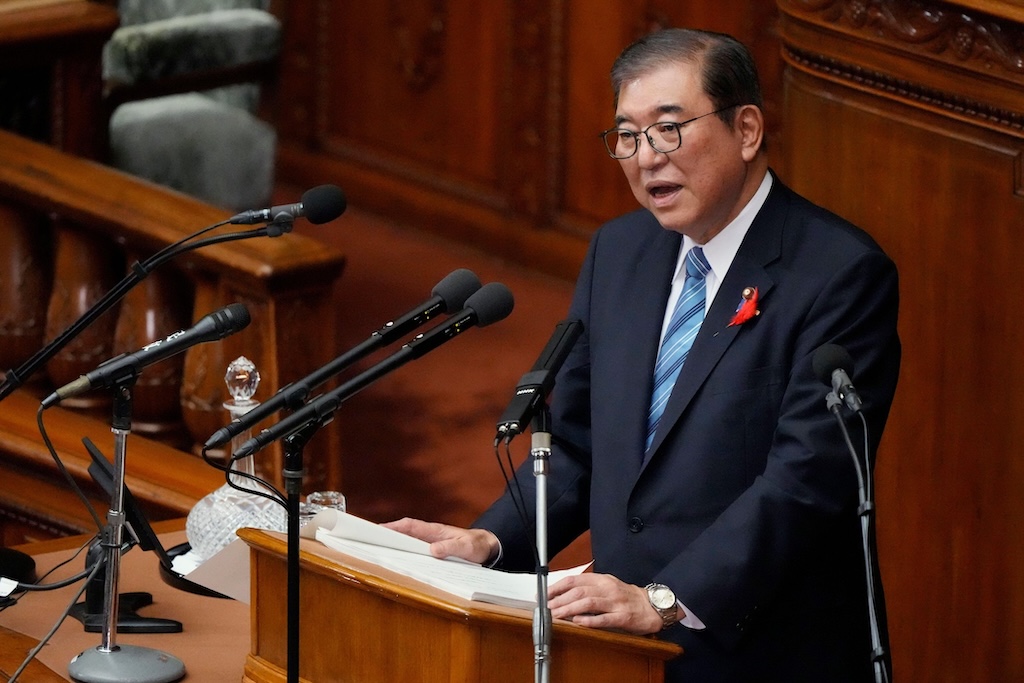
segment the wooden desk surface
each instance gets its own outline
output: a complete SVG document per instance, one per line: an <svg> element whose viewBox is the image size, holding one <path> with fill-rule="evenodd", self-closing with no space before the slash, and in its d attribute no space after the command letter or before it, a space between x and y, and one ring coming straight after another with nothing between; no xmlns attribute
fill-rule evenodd
<svg viewBox="0 0 1024 683"><path fill-rule="evenodd" d="M249 606L232 600L204 597L173 588L160 579L156 555L134 548L122 557L119 592L144 591L153 594L153 604L140 610L142 615L172 619L182 622L185 631L174 634L117 634L115 643L152 648L176 656L184 662L186 669L185 681L238 681L242 679L246 656L250 649ZM31 642L24 645L22 657L55 623L78 588L77 584L56 590L28 593L15 605L0 613L0 627L28 636ZM69 680L67 669L71 659L81 652L99 645L102 634L85 632L77 620L68 617L36 659L60 675L53 680ZM33 554L39 576L71 555L86 540L84 536L21 546L21 550ZM185 541L182 520L153 524L165 547L170 548ZM48 577L47 582L76 574L84 568L84 556L80 556ZM18 637L0 631L0 642L9 644ZM48 681L47 677L30 677L25 681Z"/></svg>

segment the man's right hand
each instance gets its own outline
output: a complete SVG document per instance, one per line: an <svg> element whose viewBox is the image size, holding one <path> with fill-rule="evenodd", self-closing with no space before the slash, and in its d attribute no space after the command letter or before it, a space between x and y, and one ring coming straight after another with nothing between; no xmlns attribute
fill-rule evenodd
<svg viewBox="0 0 1024 683"><path fill-rule="evenodd" d="M442 558L455 557L480 564L487 565L494 562L500 552L500 544L497 538L492 532L482 529L468 529L409 518L405 518L381 525L385 527L430 543L431 556Z"/></svg>

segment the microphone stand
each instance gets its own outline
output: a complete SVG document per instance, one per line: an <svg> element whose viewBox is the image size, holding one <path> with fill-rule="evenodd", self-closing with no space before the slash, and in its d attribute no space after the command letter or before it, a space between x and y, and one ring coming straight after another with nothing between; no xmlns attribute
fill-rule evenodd
<svg viewBox="0 0 1024 683"><path fill-rule="evenodd" d="M536 572L537 584L537 606L534 612L533 623L533 633L535 660L535 683L550 683L550 659L552 619L547 599L548 588L547 527L547 476L551 451L550 410L546 404L542 404L531 423L531 454L536 485L536 542L538 559Z"/></svg>
<svg viewBox="0 0 1024 683"><path fill-rule="evenodd" d="M890 679L885 650L881 642L877 611L877 600L875 592L874 575L875 551L873 542L872 527L874 506L871 483L872 473L866 440L863 466L860 460L850 438L845 422L839 412L843 402L835 391L830 391L826 397L827 408L835 417L856 469L858 482L858 495L859 499L858 514L861 524L863 552L866 574L866 584L872 652L871 655L876 683L888 683ZM862 412L856 412L863 422L866 435L867 425Z"/></svg>
<svg viewBox="0 0 1024 683"><path fill-rule="evenodd" d="M300 570L299 499L304 472L303 453L304 447L320 428L332 420L333 416L329 415L308 422L301 428L282 440L282 446L284 457L284 467L282 471L287 497L287 653L286 679L287 683L299 683L300 629Z"/></svg>
<svg viewBox="0 0 1024 683"><path fill-rule="evenodd" d="M169 683L181 679L185 674L184 664L174 656L149 648L127 645L117 646L116 641L119 606L118 586L121 554L125 522L125 493L124 476L127 451L127 438L131 430L132 389L135 377L114 387L112 428L115 444L111 505L103 535L102 545L106 551L105 584L105 612L100 646L82 652L69 663L68 672L73 679L85 683Z"/></svg>

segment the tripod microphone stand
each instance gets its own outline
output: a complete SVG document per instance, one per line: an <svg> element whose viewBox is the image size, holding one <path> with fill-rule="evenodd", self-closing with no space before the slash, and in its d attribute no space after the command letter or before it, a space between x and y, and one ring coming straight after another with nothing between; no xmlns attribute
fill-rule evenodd
<svg viewBox="0 0 1024 683"><path fill-rule="evenodd" d="M116 644L119 603L118 586L122 545L125 525L125 494L124 475L127 447L127 438L131 430L132 387L135 377L114 387L112 428L115 443L112 496L101 543L106 552L104 617L100 646L84 651L71 660L68 670L72 679L85 683L169 683L181 679L185 674L184 664L176 657L151 648Z"/></svg>

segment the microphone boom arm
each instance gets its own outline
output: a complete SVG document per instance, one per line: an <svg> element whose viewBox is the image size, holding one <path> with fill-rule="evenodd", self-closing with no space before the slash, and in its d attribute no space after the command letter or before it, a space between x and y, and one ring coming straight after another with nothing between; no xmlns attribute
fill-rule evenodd
<svg viewBox="0 0 1024 683"><path fill-rule="evenodd" d="M219 243L269 235L267 227L262 227L257 229L226 234L207 238L188 244L179 242L170 249L164 249L143 262L136 262L131 268L131 272L110 290L81 316L50 342L15 369L8 370L4 380L0 387L0 402L22 385L25 381L101 315L122 299L135 286L144 279L158 266L177 255L203 247ZM226 221L208 227L196 234L201 234L211 229L225 225Z"/></svg>
<svg viewBox="0 0 1024 683"><path fill-rule="evenodd" d="M277 439L286 437L299 430L312 421L319 421L323 426L329 422L326 418L336 411L344 401L356 394L384 375L419 356L413 354L407 344L397 352L376 365L333 390L319 396L300 409L259 433L240 446L232 455L233 460L244 458L261 450Z"/></svg>
<svg viewBox="0 0 1024 683"><path fill-rule="evenodd" d="M406 363L423 355L474 326L486 326L507 317L513 308L514 300L508 288L499 283L490 283L471 295L466 302L466 307L429 331L419 334L393 354L339 387L316 398L300 409L252 437L232 453L232 461L251 455L277 439L287 437L311 420L322 420L336 410L340 404L379 378Z"/></svg>

